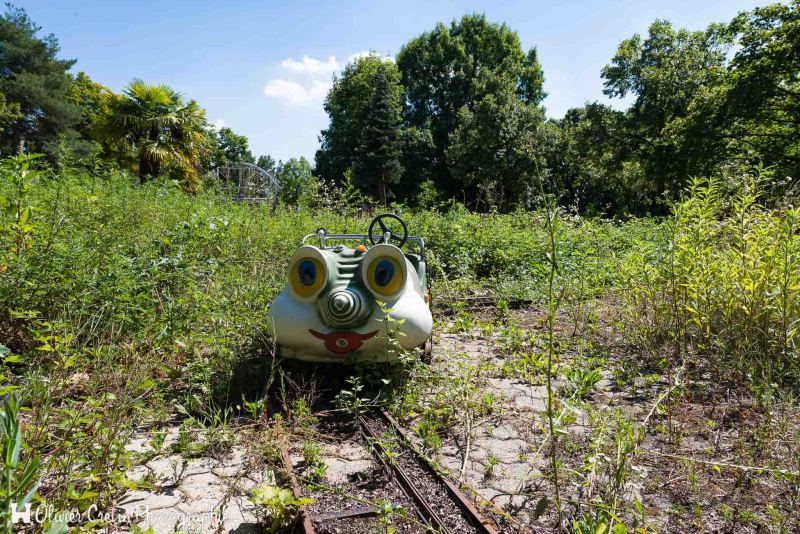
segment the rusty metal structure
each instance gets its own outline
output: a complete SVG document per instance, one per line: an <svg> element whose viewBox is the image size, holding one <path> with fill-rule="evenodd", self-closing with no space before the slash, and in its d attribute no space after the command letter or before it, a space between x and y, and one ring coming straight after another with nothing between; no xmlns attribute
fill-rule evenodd
<svg viewBox="0 0 800 534"><path fill-rule="evenodd" d="M235 162L216 168L217 179L230 186L234 192L234 198L238 201L243 201L276 204L280 190L280 185L275 174L253 164L244 162Z"/></svg>
<svg viewBox="0 0 800 534"><path fill-rule="evenodd" d="M360 431L377 459L392 475L393 480L414 505L414 509L407 510L429 532L437 532L443 534L500 534L509 530L500 528L494 517L484 516L478 508L461 490L457 485L441 472L433 467L394 418L384 409L375 409L358 416ZM314 515L304 506L300 506L298 518L291 530L294 534L318 534L314 525L334 526L329 530L325 527L324 532L347 532L348 520L378 515L381 511L374 505L348 507L347 509ZM283 449L280 454L296 500L304 496L296 475L287 449ZM399 438L396 444L401 447L402 453L394 455L392 462L382 444L390 434ZM534 532L522 525L516 532Z"/></svg>

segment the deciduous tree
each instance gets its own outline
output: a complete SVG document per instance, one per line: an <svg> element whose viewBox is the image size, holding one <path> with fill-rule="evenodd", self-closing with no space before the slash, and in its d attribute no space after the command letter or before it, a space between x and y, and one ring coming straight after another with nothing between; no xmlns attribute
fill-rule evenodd
<svg viewBox="0 0 800 534"><path fill-rule="evenodd" d="M256 163L257 166L271 173L275 173L280 164L280 162L276 160L269 155L260 155Z"/></svg>
<svg viewBox="0 0 800 534"><path fill-rule="evenodd" d="M455 176L461 179L462 188L475 194L475 208L481 210L497 209L507 211L515 207L529 208L540 191L537 181L544 169L544 159L540 140L541 128L544 123L542 110L538 107L521 100L508 83L500 82L497 86L506 87L506 91L488 91L470 106L464 105L458 113L456 128L451 135L446 152L448 167Z"/></svg>
<svg viewBox="0 0 800 534"><path fill-rule="evenodd" d="M292 157L284 163L279 165L276 176L280 185L280 198L283 203L290 205L296 205L310 201L310 196L315 192L315 180L313 174L313 170L310 163L305 157L296 158Z"/></svg>
<svg viewBox="0 0 800 534"><path fill-rule="evenodd" d="M736 44L722 87L713 92L705 93L697 105L693 124L704 122L712 128L704 140L713 139L719 140L727 160L744 160L747 164L760 163L775 167L775 176L782 180L800 178L800 1L795 0L788 4L774 4L741 13L721 29L722 35Z"/></svg>
<svg viewBox="0 0 800 534"><path fill-rule="evenodd" d="M237 162L254 163L255 159L250 151L248 144L248 140L246 136L237 134L230 128L224 127L217 129L211 126L206 131L207 139L208 151L203 160L203 167L209 169L215 169L224 165Z"/></svg>
<svg viewBox="0 0 800 534"><path fill-rule="evenodd" d="M477 168L469 169L470 161L485 160L487 155L471 152L482 148L479 143L467 141L471 134L465 130L465 120L495 140L508 129L493 120L481 125L477 122L491 117L484 111L495 102L508 102L509 94L526 105L537 106L544 98L542 73L535 49L525 53L521 47L518 35L505 25L489 22L484 15L472 14L452 22L450 26L439 24L431 31L414 38L401 49L397 59L405 92L404 116L406 124L419 130L428 129L434 148L427 160L429 167L426 171L446 196L455 195L465 187L465 179L455 173L484 174ZM469 197L474 198L479 194L477 189L466 191ZM459 144L457 148L447 150L456 138ZM524 109L510 103L505 109ZM416 167L409 167L409 172L420 173ZM476 183L469 178L466 183Z"/></svg>
<svg viewBox="0 0 800 534"><path fill-rule="evenodd" d="M604 93L615 98L632 95L636 98L628 112L628 122L637 132L636 144L647 180L653 183L653 208L666 193L674 197L678 194L689 175L704 170L698 167L679 137L671 136L668 127L671 123L682 119L688 115L692 102L699 91L719 83L724 70L727 45L713 26L706 31L675 30L667 20L657 20L649 27L648 36L644 39L638 34L622 42L610 64L603 68Z"/></svg>

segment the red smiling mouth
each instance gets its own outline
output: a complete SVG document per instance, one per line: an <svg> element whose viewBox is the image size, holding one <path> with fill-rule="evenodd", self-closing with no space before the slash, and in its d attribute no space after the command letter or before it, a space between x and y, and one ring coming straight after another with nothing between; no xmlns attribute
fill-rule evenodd
<svg viewBox="0 0 800 534"><path fill-rule="evenodd" d="M309 328L309 332L315 337L324 341L325 348L331 352L337 354L344 354L356 350L362 346L363 342L371 338L377 334L377 330L370 333L362 334L350 331L336 331L325 334Z"/></svg>

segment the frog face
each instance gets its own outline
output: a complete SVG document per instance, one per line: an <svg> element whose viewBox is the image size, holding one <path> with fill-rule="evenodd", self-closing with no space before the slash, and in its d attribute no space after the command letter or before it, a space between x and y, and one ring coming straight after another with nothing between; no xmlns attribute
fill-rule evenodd
<svg viewBox="0 0 800 534"><path fill-rule="evenodd" d="M388 341L392 337L403 347L408 349L422 345L429 339L432 329L432 317L423 294L425 263L419 256L404 253L391 244L379 244L369 249L338 246L332 248L300 247L289 261L287 285L270 307L268 321L273 338L283 356L302 360L350 363L358 361L386 361L397 357L396 351L390 351ZM386 321L387 310L392 320Z"/></svg>

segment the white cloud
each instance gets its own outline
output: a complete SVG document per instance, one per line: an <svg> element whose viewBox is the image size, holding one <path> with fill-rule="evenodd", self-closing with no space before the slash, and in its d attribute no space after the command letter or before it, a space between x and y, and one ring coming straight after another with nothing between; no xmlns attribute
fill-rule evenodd
<svg viewBox="0 0 800 534"><path fill-rule="evenodd" d="M309 74L313 75L328 74L335 72L339 70L339 64L334 56L328 56L327 60L323 61L304 55L302 60L298 61L291 58L287 58L281 62L281 67L295 74Z"/></svg>
<svg viewBox="0 0 800 534"><path fill-rule="evenodd" d="M304 55L300 61L289 57L279 64L285 70L294 75L288 79L282 77L269 80L264 87L264 92L267 97L276 99L284 105L296 107L311 107L321 105L332 84L330 80L333 73L339 71L340 65L335 56L331 55L325 60L320 60Z"/></svg>
<svg viewBox="0 0 800 534"><path fill-rule="evenodd" d="M385 56L378 53L374 51L362 51L355 53L348 57L347 64L359 58L372 56L381 58L384 61L393 62L396 60L392 57L387 55Z"/></svg>
<svg viewBox="0 0 800 534"><path fill-rule="evenodd" d="M300 61L289 57L281 62L279 66L293 76L276 78L269 80L263 89L266 96L277 100L286 106L301 107L311 107L321 105L332 85L331 78L333 73L338 72L342 66L333 54L324 60L317 59L304 55ZM390 56L383 56L373 51L362 51L351 55L347 58L348 63L362 57L373 56L379 57L385 61L395 61Z"/></svg>
<svg viewBox="0 0 800 534"><path fill-rule="evenodd" d="M310 85L304 85L295 81L279 78L268 81L264 88L264 92L267 97L274 98L287 105L298 107L308 107L316 105L320 105L323 101L332 84L330 81L312 80Z"/></svg>
<svg viewBox="0 0 800 534"><path fill-rule="evenodd" d="M213 125L214 129L219 130L225 127L226 125L225 121L223 119L219 118L213 123Z"/></svg>

